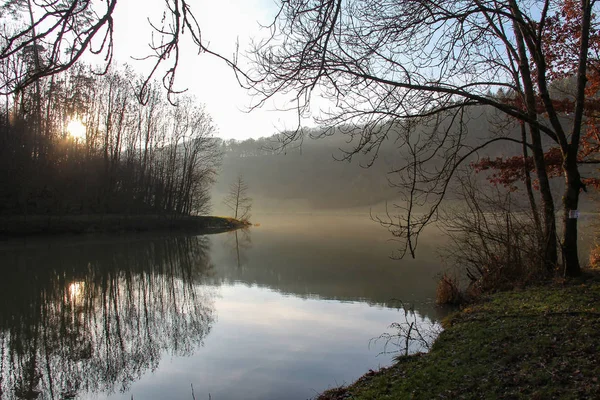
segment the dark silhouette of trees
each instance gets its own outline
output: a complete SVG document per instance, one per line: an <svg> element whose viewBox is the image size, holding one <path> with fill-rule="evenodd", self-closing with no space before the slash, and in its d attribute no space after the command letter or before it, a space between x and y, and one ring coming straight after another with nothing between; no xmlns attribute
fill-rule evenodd
<svg viewBox="0 0 600 400"><path fill-rule="evenodd" d="M163 99L159 85L153 79L161 64L170 60L162 84L172 93L179 49L179 36L186 28L197 45L201 46L199 30L186 0L163 0L167 13L160 24L151 24L157 34L152 38L150 59L154 59L155 67L148 76L137 76L128 68L121 70L111 68L113 43L113 15L117 2L113 0L93 2L77 0L43 2L32 0L5 1L0 10L3 26L0 32L0 94L5 95L0 118L0 168L0 214L127 213L152 213L176 215L207 212L210 204L208 188L212 184L219 161L219 151L212 135L215 130L211 120L202 107L188 97L169 98L172 107ZM102 68L93 68L76 63L86 51L102 58ZM72 120L85 124L85 137L74 137L66 130Z"/></svg>
<svg viewBox="0 0 600 400"><path fill-rule="evenodd" d="M300 113L307 111L315 92L332 100L335 105L318 120L332 132L343 125L347 135L359 138L347 155L348 159L358 153L371 153L375 159L382 141L390 135L391 127L402 128L396 139L399 147L406 149L408 156L399 162L394 183L407 198L401 213L384 222L396 237L406 242L402 252L414 253L417 238L423 227L435 220L439 206L458 167L488 144L506 140L524 144L532 153L540 194L543 231L542 251L548 269L553 270L558 263L555 212L543 149L551 142L559 147L562 160L561 166L565 182L562 249L566 275L579 274L577 251L577 220L569 217L569 211L577 209L582 182L576 160L582 132L587 75L590 64L590 35L595 34L593 12L595 1L535 1L524 4L514 1L443 1L419 0L403 2L322 0L303 2L283 2L276 19L270 27L273 34L254 49L255 73L247 84L266 100L278 93L294 93ZM549 70L554 54L548 51L545 28L556 19L564 21L566 8L577 15L577 24L571 24L576 37L571 48L569 71L576 81L572 115L569 124L559 117L563 114L553 101L549 88L556 78ZM469 109L477 105L492 106L503 119L521 121L528 136L526 144L520 135L513 137L507 133L482 141L477 145L467 145L465 123L469 118ZM284 144L300 138L303 133L300 129L283 137ZM417 215L414 210L425 203L429 205L429 212ZM495 94L500 90L511 93L509 101Z"/></svg>
<svg viewBox="0 0 600 400"><path fill-rule="evenodd" d="M239 174L235 182L230 185L229 191L223 201L226 206L232 210L233 218L243 221L248 221L250 217L250 213L252 206L252 199L248 195L248 186L244 180L243 176Z"/></svg>
<svg viewBox="0 0 600 400"><path fill-rule="evenodd" d="M163 98L158 84L147 87L147 104L140 104L135 95L142 79L126 67L122 70L111 68L105 75L97 76L86 66L78 64L65 73L36 81L41 95L31 86L14 95L6 95L0 118L0 214L61 214L142 213L180 215L207 213L210 205L209 191L220 162L220 154L211 117L191 97L182 95L174 106ZM85 135L77 138L67 130L73 120L85 126Z"/></svg>

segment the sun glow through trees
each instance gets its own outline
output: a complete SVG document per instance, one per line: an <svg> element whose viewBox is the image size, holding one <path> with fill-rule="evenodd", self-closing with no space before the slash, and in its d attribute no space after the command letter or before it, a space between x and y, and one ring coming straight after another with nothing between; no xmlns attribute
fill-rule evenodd
<svg viewBox="0 0 600 400"><path fill-rule="evenodd" d="M67 127L67 131L70 136L74 139L80 141L86 141L86 127L79 119L75 118L68 123Z"/></svg>

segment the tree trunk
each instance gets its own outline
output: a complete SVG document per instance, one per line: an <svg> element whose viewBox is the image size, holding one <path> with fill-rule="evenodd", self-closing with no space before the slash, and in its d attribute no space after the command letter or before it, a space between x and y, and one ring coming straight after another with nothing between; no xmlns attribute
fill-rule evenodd
<svg viewBox="0 0 600 400"><path fill-rule="evenodd" d="M554 201L552 195L545 164L539 131L535 134L532 133L533 153L534 162L539 183L540 192L542 200L543 217L544 227L542 249L544 257L544 263L548 272L553 272L557 266L558 258L557 239Z"/></svg>
<svg viewBox="0 0 600 400"><path fill-rule="evenodd" d="M566 183L565 192L563 198L563 239L561 244L564 262L564 276L575 276L579 275L581 271L578 256L578 220L575 215L570 215L572 211L578 210L579 192L582 186L578 169L576 163L572 158L568 158L564 166L566 178Z"/></svg>
<svg viewBox="0 0 600 400"><path fill-rule="evenodd" d="M589 40L593 2L586 0L582 0L581 5L582 16L581 29L581 36L577 76L577 91L571 138L571 142L566 150L563 165L566 181L565 193L563 199L564 212L563 219L563 240L561 244L564 258L564 275L569 276L575 276L580 274L580 267L578 258L577 233L577 220L576 215L570 216L570 211L577 211L580 189L585 188L580 179L577 163L578 152L584 114L585 100L585 92L587 81L587 65L589 46Z"/></svg>
<svg viewBox="0 0 600 400"><path fill-rule="evenodd" d="M527 140L526 129L525 125L522 121L520 125L521 129L521 135L523 156L525 161L524 169L525 179L525 184L528 198L535 226L538 239L539 241L543 236L543 232L540 219L538 208L535 199L534 191L533 189L530 171L527 165L527 161L529 156L528 151L527 144Z"/></svg>
<svg viewBox="0 0 600 400"><path fill-rule="evenodd" d="M556 235L555 207L551 191L545 162L540 130L538 126L534 123L530 123L529 126L532 148L532 153L542 201L542 212L544 225L541 250L543 255L544 264L548 272L553 272L556 267L558 259L558 253ZM530 67L523 37L519 26L515 25L514 30L517 41L517 47L519 58L518 63L524 90L526 110L532 122L537 120L535 95ZM512 2L513 12L517 13L518 8L516 2Z"/></svg>
<svg viewBox="0 0 600 400"><path fill-rule="evenodd" d="M536 124L537 118L535 93L529 60L521 27L516 22L513 26L517 45L518 61L525 99L526 110L532 123L529 124L529 132L531 136L531 144L533 156L533 161L538 179L542 201L542 213L544 221L544 231L542 239L542 252L544 259L544 264L548 272L553 272L558 261L558 250L556 240L556 219L554 215L554 201L546 168L546 162L544 159L544 152L540 130ZM520 17L520 12L516 1L511 1L511 10L514 15Z"/></svg>

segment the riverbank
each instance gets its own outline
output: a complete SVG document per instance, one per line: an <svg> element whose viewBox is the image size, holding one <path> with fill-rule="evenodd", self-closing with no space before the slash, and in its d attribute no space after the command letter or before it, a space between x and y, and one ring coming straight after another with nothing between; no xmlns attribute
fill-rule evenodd
<svg viewBox="0 0 600 400"><path fill-rule="evenodd" d="M226 217L206 216L178 216L140 215L72 215L68 216L30 216L0 217L0 237L16 237L42 235L76 234L95 233L113 233L159 231L179 231L203 233L212 233L236 229L251 225L249 223Z"/></svg>
<svg viewBox="0 0 600 400"><path fill-rule="evenodd" d="M319 400L426 399L442 398L479 399L497 398L516 399L584 399L600 398L600 274L595 272L567 283L553 283L543 286L496 294L446 319L444 329L429 353L403 357L391 367L366 374L350 386L330 390L320 395Z"/></svg>

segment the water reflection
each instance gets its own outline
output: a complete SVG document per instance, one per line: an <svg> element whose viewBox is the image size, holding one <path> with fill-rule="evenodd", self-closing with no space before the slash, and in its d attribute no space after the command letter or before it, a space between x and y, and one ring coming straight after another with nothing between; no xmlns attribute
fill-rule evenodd
<svg viewBox="0 0 600 400"><path fill-rule="evenodd" d="M258 216L261 226L245 232L239 231L239 238L230 232L223 240L218 236L212 237L212 258L216 266L212 280L217 284L243 283L271 289L286 294L307 298L365 302L371 305L395 308L398 300L414 306L420 314L436 320L445 313L434 305L436 277L442 267L437 251L443 240L435 230L420 243L420 252L417 259L394 260L389 257L397 244L390 242L388 233L368 218L320 216L283 216ZM239 249L236 245L236 238L240 244Z"/></svg>
<svg viewBox="0 0 600 400"><path fill-rule="evenodd" d="M438 314L430 301L435 292L434 277L440 263L432 257L398 262L387 258L394 246L385 232L365 218L275 217L261 219L262 227L202 237L140 235L136 236L41 239L19 243L0 243L0 264L5 268L0 291L0 399L135 399L191 398L190 384L199 398L262 400L310 398L334 384L353 381L369 369L390 364L392 355L377 355L384 350L383 342L370 340L386 332L394 334L399 330L388 326L403 319L394 297L415 305L414 322L427 328L435 328Z"/></svg>
<svg viewBox="0 0 600 400"><path fill-rule="evenodd" d="M240 269L248 263L248 259L247 250L252 247L251 233L249 227L244 229L240 229L227 233L226 246L230 247L231 251L235 258L237 268Z"/></svg>
<svg viewBox="0 0 600 400"><path fill-rule="evenodd" d="M147 371L156 369L162 354L166 352L175 356L188 355L203 342L215 319L214 302L214 288L198 285L213 270L209 257L209 243L206 237L177 237L169 238L82 243L61 248L60 253L50 244L36 244L26 249L0 249L0 262L4 268L4 276L0 283L0 399L32 399L37 398L60 399L73 398L83 392L107 393L126 390Z"/></svg>

